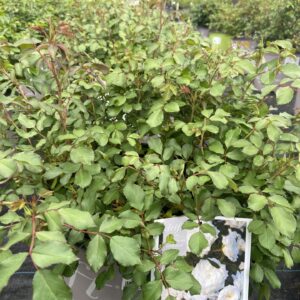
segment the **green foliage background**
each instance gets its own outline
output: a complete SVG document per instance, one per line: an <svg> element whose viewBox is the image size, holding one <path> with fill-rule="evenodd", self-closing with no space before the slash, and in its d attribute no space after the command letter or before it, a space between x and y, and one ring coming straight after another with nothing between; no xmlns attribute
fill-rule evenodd
<svg viewBox="0 0 300 300"><path fill-rule="evenodd" d="M208 220L218 215L254 218L249 229L253 234L251 279L253 285L260 287L262 296L268 298L270 285L277 288L281 285L273 269L283 260L289 268L299 259L300 162L299 115L271 114L266 102L271 92L275 92L278 105L291 103L295 88L300 88L300 67L293 64L281 64L283 59L292 55L291 42L279 41L248 55L229 50L225 53L212 48L190 25L173 21L163 10L148 5L130 6L125 1L106 1L27 1L18 6L15 1L1 3L2 15L0 19L1 40L0 97L0 175L1 187L0 204L5 214L1 215L0 285L2 289L29 254L37 270L34 280L34 299L67 299L71 299L71 293L61 276L70 276L77 266L77 252L79 247L86 249L87 262L96 273L104 266L105 271L98 274L96 284L99 289L113 276L114 264L118 265L123 277L132 281L124 291L123 299L132 299L138 288L142 289L142 299L159 299L163 287L181 288L197 295L201 288L191 274L191 267L177 253L169 252L163 255L153 250L154 237L162 232L163 226L154 222L157 218L185 215L203 230L200 219ZM18 242L28 243L28 252L12 254L10 247ZM266 52L277 53L279 57L264 64L263 57ZM253 83L258 77L263 84L261 91L255 89ZM156 279L149 283L148 276L153 270ZM281 82L275 81L280 72L286 76ZM194 241L200 247L205 241Z"/></svg>
<svg viewBox="0 0 300 300"><path fill-rule="evenodd" d="M178 1L180 6L188 11L185 15L189 15L195 24L209 27L213 32L217 31L228 34L237 38L253 38L259 41L263 39L264 42L282 39L290 39L299 53L300 47L300 27L299 23L300 13L300 0L290 0L286 1L282 0L254 0L250 1L246 0L240 0L236 1L228 0L198 0L196 1L188 1L189 5L184 1Z"/></svg>

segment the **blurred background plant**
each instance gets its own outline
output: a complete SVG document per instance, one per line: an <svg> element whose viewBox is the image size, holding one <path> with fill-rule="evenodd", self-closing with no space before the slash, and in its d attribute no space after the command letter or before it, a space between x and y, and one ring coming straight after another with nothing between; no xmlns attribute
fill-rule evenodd
<svg viewBox="0 0 300 300"><path fill-rule="evenodd" d="M252 0L254 1L242 0L235 1L229 0L198 0L194 1L175 1L178 5L178 7L184 10L184 15L190 17L195 25L200 26L207 26L211 31L224 33L236 38L253 38L257 40L271 41L285 39L291 40L298 51L300 51L300 0L279 0L275 1L271 0Z"/></svg>

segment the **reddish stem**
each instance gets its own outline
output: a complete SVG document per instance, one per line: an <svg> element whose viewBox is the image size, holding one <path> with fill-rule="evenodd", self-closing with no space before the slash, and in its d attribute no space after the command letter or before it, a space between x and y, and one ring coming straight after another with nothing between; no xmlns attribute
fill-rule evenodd
<svg viewBox="0 0 300 300"><path fill-rule="evenodd" d="M31 258L33 264L36 269L38 270L38 268L36 264L34 262L32 256L32 252L34 247L36 234L36 217L34 213L32 213L32 234L30 246L29 251L29 255Z"/></svg>
<svg viewBox="0 0 300 300"><path fill-rule="evenodd" d="M105 234L101 232L91 231L86 230L82 230L78 229L71 225L67 224L62 224L66 227L73 230L83 233L85 233L93 235L100 235L108 238L112 238L110 236Z"/></svg>

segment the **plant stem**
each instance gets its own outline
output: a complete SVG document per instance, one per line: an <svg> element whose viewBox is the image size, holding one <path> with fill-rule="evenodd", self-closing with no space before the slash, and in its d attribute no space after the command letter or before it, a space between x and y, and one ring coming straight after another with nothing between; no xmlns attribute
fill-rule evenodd
<svg viewBox="0 0 300 300"><path fill-rule="evenodd" d="M93 235L99 235L110 239L112 237L101 232L91 231L86 230L82 230L78 229L71 225L67 224L62 224L66 227L73 230L83 233L85 233Z"/></svg>
<svg viewBox="0 0 300 300"><path fill-rule="evenodd" d="M36 216L34 212L32 214L32 226L31 241L29 249L29 255L31 258L33 264L36 270L38 270L38 268L34 261L32 257L32 252L35 244L36 230Z"/></svg>

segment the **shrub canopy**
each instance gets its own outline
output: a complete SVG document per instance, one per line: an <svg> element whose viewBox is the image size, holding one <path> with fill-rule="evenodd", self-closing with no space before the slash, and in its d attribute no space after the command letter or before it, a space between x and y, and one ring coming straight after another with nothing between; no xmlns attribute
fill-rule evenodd
<svg viewBox="0 0 300 300"><path fill-rule="evenodd" d="M178 280L182 282L181 288L197 295L200 288L192 276L186 261L178 256L163 257L152 249L154 238L164 230L161 225L154 222L157 218L184 215L201 225L201 220L209 220L218 215L254 218L249 228L253 234L251 278L261 287L261 291L267 298L269 282L274 288L281 285L273 269L283 260L288 267L293 266L293 259L299 259L299 228L298 211L300 206L299 117L283 113L275 115L271 113L266 101L274 91L278 105L289 103L293 97L294 89L300 88L300 68L293 64L281 65L282 59L291 55L291 44L286 41L278 41L250 55L240 54L234 51L220 52L213 48L194 31L190 25L172 21L163 10L148 7L146 3L133 7L122 1L106 1L69 1L52 7L55 12L53 19L45 22L42 14L24 19L22 14L16 17L31 29L18 31L12 26L4 35L1 44L0 153L1 207L5 213L0 217L2 246L0 254L1 288L6 285L10 277L29 255L38 271L34 278L34 299L40 299L47 289L54 299L71 299L71 294L60 275L70 275L77 267L76 248L81 247L86 249L87 262L98 275L96 284L99 289L112 277L114 265L118 265L124 278L131 280L124 292L124 299L132 299L138 287L142 289L143 299L159 299L162 287L178 287ZM28 243L28 252L12 254L10 247L20 241ZM278 58L266 63L262 59L265 52L278 53ZM259 77L264 86L261 91L255 89L253 83ZM286 77L278 84L275 78L280 71ZM149 283L148 276L154 270L155 280ZM65 13L61 21L61 9ZM15 40L15 34L23 38Z"/></svg>

